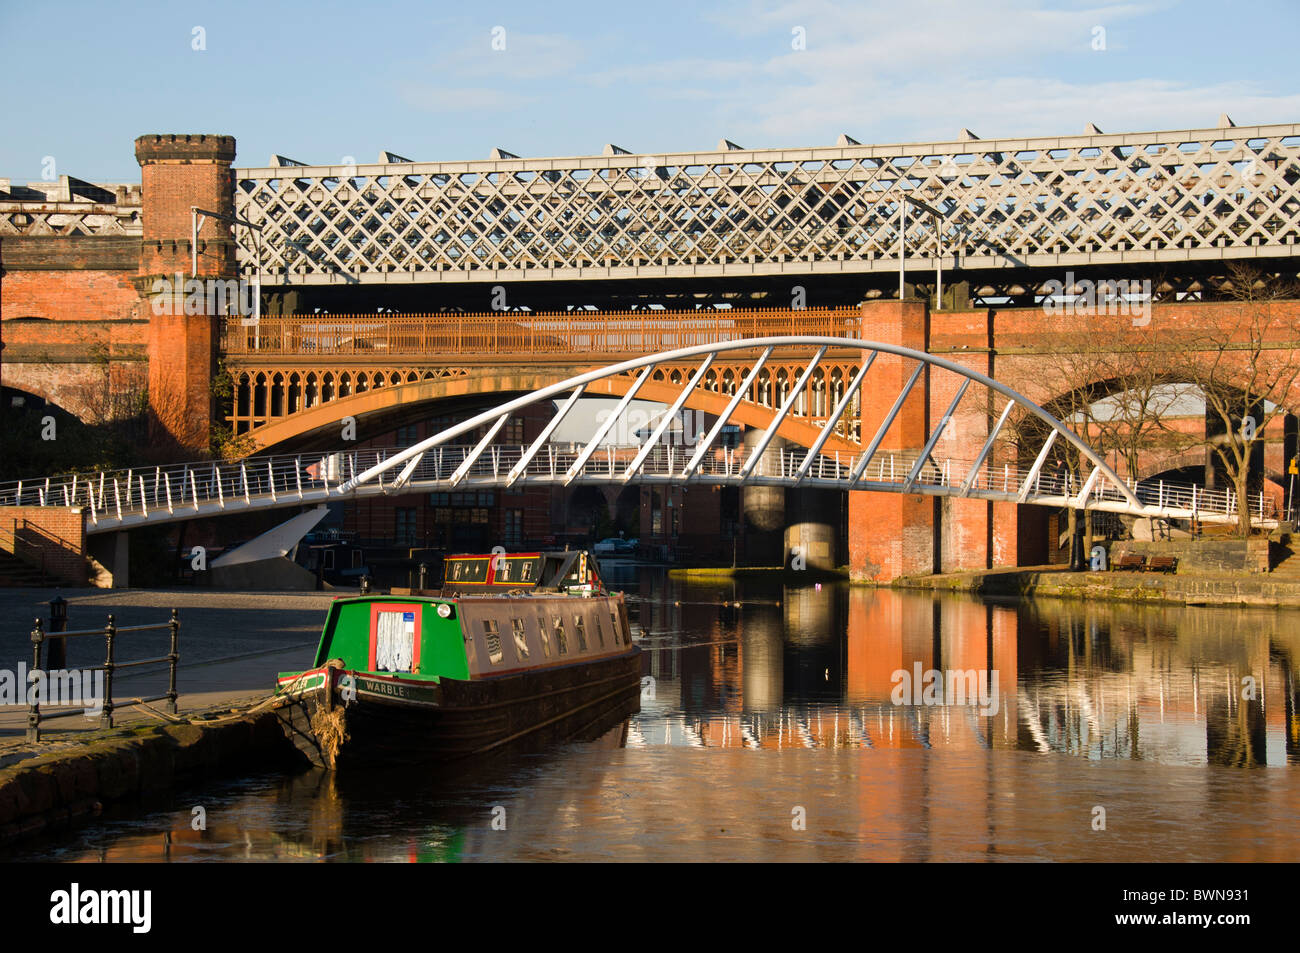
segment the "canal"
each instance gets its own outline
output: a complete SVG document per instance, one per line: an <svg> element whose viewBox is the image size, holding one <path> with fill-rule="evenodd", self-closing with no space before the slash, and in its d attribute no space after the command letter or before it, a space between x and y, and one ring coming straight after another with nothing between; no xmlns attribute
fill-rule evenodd
<svg viewBox="0 0 1300 953"><path fill-rule="evenodd" d="M671 576L662 568L613 561L605 566L608 584L626 592L643 657L642 712L597 742L511 757L449 773L421 770L339 779L314 771L203 784L107 816L71 834L17 845L0 855L9 860L658 860L998 860L1281 861L1300 856L1300 683L1300 612L1055 601L1012 603L825 584L783 585L779 578L704 580Z"/></svg>

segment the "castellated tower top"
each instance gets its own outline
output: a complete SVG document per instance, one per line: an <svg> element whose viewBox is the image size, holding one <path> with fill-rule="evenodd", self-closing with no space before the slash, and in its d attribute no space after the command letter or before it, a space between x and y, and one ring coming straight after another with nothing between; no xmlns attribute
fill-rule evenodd
<svg viewBox="0 0 1300 953"><path fill-rule="evenodd" d="M135 155L141 166L148 162L175 160L232 162L235 156L235 137L226 135L204 134L153 134L138 137L135 141Z"/></svg>

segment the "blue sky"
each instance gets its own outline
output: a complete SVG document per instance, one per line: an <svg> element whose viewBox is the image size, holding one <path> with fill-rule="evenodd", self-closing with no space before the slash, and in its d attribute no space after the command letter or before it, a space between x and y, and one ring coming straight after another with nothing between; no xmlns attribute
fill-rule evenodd
<svg viewBox="0 0 1300 953"><path fill-rule="evenodd" d="M36 181L45 156L54 156L58 173L103 182L140 180L131 141L144 132L217 132L236 136L239 166L262 166L273 152L311 163L373 162L382 148L421 161L485 158L495 145L521 155L591 155L609 141L640 153L712 149L723 136L749 148L831 145L842 131L867 144L954 138L963 126L984 137L1079 133L1090 120L1107 132L1212 126L1223 111L1242 124L1300 121L1300 74L1293 51L1300 15L1297 0L1254 0L1246 5L1171 0L1089 3L1007 0L892 3L814 2L500 2L489 4L200 2L39 4L0 0L0 61L5 64L0 110L0 177ZM504 28L505 50L492 49L495 27ZM195 27L202 27L206 50L193 50Z"/></svg>

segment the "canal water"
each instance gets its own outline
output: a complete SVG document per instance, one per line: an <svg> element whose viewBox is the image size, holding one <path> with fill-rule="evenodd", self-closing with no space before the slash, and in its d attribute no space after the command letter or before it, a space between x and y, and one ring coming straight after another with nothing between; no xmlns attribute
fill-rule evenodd
<svg viewBox="0 0 1300 953"><path fill-rule="evenodd" d="M671 576L662 568L615 561L605 565L608 584L627 592L634 629L644 653L641 713L601 739L446 772L418 769L339 780L321 772L259 776L189 788L59 838L28 843L0 857L73 861L171 860L442 861L509 860L1002 860L1279 861L1300 858L1300 612L1052 601L1016 603L825 584L783 585L778 577L709 581Z"/></svg>

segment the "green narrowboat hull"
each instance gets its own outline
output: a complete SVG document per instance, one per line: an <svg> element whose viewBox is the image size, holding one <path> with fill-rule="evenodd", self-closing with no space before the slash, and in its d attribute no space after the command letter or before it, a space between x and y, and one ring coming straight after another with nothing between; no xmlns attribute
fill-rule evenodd
<svg viewBox="0 0 1300 953"><path fill-rule="evenodd" d="M640 650L634 646L624 655L493 678L472 680L443 679L436 683L379 677L327 667L302 674L305 689L285 691L288 704L276 711L287 734L311 764L332 769L412 763L439 763L488 754L506 748L529 747L566 741L587 740L606 731L610 724L640 711ZM332 682L327 696L326 677Z"/></svg>
<svg viewBox="0 0 1300 953"><path fill-rule="evenodd" d="M312 763L325 767L447 761L479 755L510 746L580 738L595 725L606 731L611 718L640 711L640 649L633 645L624 596L604 590L594 561L581 551L458 557L449 561L452 583L437 591L412 590L337 599L332 603L311 670L280 675L278 715L286 733Z"/></svg>

